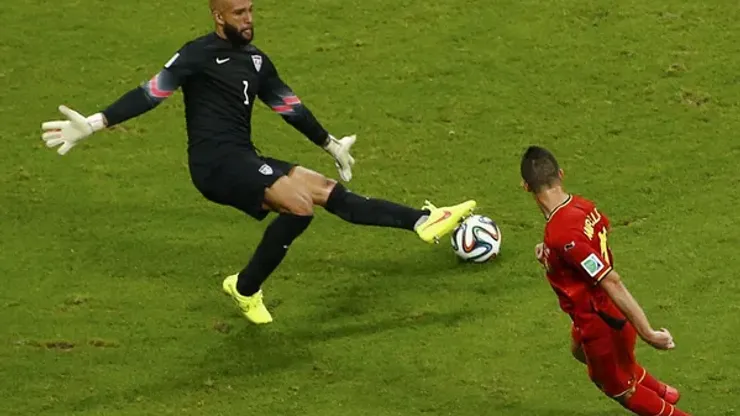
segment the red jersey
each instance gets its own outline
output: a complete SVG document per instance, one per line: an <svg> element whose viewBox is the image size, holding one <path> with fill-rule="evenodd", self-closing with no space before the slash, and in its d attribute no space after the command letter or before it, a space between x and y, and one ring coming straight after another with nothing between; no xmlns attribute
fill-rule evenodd
<svg viewBox="0 0 740 416"><path fill-rule="evenodd" d="M599 283L612 269L613 257L606 238L610 228L609 220L590 200L577 196L570 196L565 202L553 210L548 219L544 235L545 265L549 282L559 299L561 309L570 315L575 325L587 329L594 316L598 315L611 326L619 326L624 324L625 318Z"/></svg>

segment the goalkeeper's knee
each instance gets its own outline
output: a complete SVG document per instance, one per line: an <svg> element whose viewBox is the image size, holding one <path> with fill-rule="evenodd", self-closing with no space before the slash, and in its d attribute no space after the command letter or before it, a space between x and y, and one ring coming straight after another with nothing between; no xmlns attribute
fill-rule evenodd
<svg viewBox="0 0 740 416"><path fill-rule="evenodd" d="M265 203L274 210L299 216L312 216L314 213L312 196L306 187L294 179L287 176L283 176L276 181L271 187L266 189L265 194Z"/></svg>

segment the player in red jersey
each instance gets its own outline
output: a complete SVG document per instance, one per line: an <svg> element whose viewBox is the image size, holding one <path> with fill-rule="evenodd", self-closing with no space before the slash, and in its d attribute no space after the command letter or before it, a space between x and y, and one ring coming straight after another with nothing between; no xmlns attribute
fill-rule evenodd
<svg viewBox="0 0 740 416"><path fill-rule="evenodd" d="M558 297L561 309L572 318L572 352L575 358L587 365L590 378L603 392L637 415L646 416L683 416L688 414L674 407L681 396L676 389L657 380L636 362L634 351L637 335L650 345L659 350L669 350L675 347L672 336L666 329L654 330L642 309L624 285L613 266L613 256L606 239L610 228L609 219L589 200L566 193L562 184L563 173L552 153L542 147L529 147L524 154L521 163L521 173L524 188L533 195L547 221L543 243L538 244L535 249L536 258L545 267L549 283Z"/></svg>

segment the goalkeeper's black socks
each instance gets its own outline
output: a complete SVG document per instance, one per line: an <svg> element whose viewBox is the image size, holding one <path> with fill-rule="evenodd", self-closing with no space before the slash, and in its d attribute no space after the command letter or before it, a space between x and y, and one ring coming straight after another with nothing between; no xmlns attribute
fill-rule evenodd
<svg viewBox="0 0 740 416"><path fill-rule="evenodd" d="M259 291L262 284L281 262L285 256L290 245L311 223L313 216L301 216L289 214L281 214L274 219L266 229L260 242L249 263L239 274L237 282L237 291L244 296L250 296Z"/></svg>
<svg viewBox="0 0 740 416"><path fill-rule="evenodd" d="M430 213L426 210L420 210L379 199L370 198L353 193L345 188L342 184L337 183L330 194L325 207L327 211L351 223L361 225L368 225L406 229L413 231L418 222Z"/></svg>

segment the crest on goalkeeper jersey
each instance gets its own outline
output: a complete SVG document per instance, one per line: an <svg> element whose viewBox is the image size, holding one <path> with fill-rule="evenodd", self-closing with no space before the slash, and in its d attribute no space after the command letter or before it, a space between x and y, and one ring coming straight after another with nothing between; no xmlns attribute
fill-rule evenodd
<svg viewBox="0 0 740 416"><path fill-rule="evenodd" d="M259 168L259 172L266 176L269 176L273 174L273 170L269 165L265 164L264 164Z"/></svg>
<svg viewBox="0 0 740 416"><path fill-rule="evenodd" d="M252 55L251 58L252 56L253 63L256 70L258 72L260 71L262 64L262 56L258 55Z"/></svg>

